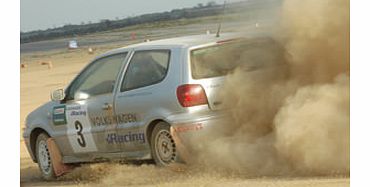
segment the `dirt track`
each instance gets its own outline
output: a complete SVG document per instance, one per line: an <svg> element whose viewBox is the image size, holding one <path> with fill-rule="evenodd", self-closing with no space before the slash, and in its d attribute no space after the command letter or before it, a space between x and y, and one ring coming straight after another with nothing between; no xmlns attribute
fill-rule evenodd
<svg viewBox="0 0 370 187"><path fill-rule="evenodd" d="M37 165L31 161L31 160L21 139L21 156L20 160L21 166L21 186L62 186L91 185L95 184L100 185L149 186L155 185L160 186L245 186L333 186L349 186L349 178L340 176L313 178L277 177L271 177L253 178L237 175L226 175L214 173L194 172L191 170L178 171L177 169L162 169L156 168L152 165L146 165L138 166L115 164L96 164L91 166L85 166L55 182L46 182L41 179ZM21 69L21 129L26 115L41 104L49 100L49 94L51 90L63 87L73 78L85 64L97 54L89 55L86 50L79 50L75 51L65 51L41 53L37 56L27 55L22 56L23 62L29 63L27 68ZM40 65L36 62L52 60L53 68L51 69L44 65ZM97 51L99 53L116 46L105 46L105 48Z"/></svg>
<svg viewBox="0 0 370 187"><path fill-rule="evenodd" d="M20 173L21 177L20 180L21 186L288 186L315 186L332 187L349 186L350 181L349 176L342 176L334 175L323 177L299 177L291 176L269 177L253 177L246 174L210 171L206 171L202 169L198 169L174 166L170 168L158 168L151 164L135 165L131 165L104 163L83 166L53 182L46 182L42 180L37 164L33 163L21 139ZM116 43L102 46L96 46L97 50L94 55L89 55L86 48L70 51L62 49L40 52L25 53L21 54L21 63L27 64L27 67L21 69L21 91L20 96L21 100L20 127L23 128L25 118L30 112L49 100L50 95L50 91L65 87L78 72L93 58L97 55L110 49L118 47ZM39 62L47 62L52 61L53 68L51 69L44 65L40 65ZM88 36L86 39L97 37L104 37L106 33L99 36ZM198 24L198 28L205 30L202 24ZM177 27L172 29L188 31ZM194 28L188 24L187 28Z"/></svg>

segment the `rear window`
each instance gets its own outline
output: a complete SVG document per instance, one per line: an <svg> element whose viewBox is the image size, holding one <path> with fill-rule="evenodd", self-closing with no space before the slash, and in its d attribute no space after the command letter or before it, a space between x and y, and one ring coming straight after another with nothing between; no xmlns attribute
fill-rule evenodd
<svg viewBox="0 0 370 187"><path fill-rule="evenodd" d="M193 50L190 52L190 56L192 75L193 79L199 79L224 76L233 71L237 68L241 68L246 71L250 71L272 66L278 64L284 60L284 50L277 42L270 38L256 38L254 39L244 39L227 42L208 47Z"/></svg>

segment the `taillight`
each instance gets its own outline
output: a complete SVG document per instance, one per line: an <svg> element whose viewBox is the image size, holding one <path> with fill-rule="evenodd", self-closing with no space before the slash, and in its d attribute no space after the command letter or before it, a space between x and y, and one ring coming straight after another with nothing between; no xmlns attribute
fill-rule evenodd
<svg viewBox="0 0 370 187"><path fill-rule="evenodd" d="M204 90L202 86L198 84L184 84L186 85L182 85L177 88L177 97L180 104L184 107L188 107L206 104L208 104L207 97Z"/></svg>

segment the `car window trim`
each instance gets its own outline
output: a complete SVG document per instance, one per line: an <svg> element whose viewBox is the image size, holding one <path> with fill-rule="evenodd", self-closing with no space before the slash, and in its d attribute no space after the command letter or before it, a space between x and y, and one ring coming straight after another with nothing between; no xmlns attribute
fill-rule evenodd
<svg viewBox="0 0 370 187"><path fill-rule="evenodd" d="M104 94L100 94L92 96L86 99L76 100L75 99L69 100L66 101L65 104L74 103L79 101L90 100L97 99L95 98L101 97L112 94L113 93L102 93Z"/></svg>
<svg viewBox="0 0 370 187"><path fill-rule="evenodd" d="M125 75L131 60L135 52L134 49L130 49L128 52L128 54L125 60L126 60L126 64L122 67L120 72L119 75L116 87L114 90L114 98L117 97L115 96L121 92L120 89L121 91L121 86L123 83Z"/></svg>
<svg viewBox="0 0 370 187"><path fill-rule="evenodd" d="M172 50L170 49L145 49L141 50L135 50L133 51L129 60L127 63L125 71L119 88L119 92L122 93L133 90L141 88L146 87L153 85L158 84L164 80L167 77L171 62L172 54ZM133 56L138 52L145 52L148 51L163 51L168 52L168 64L164 77L156 82L149 84L124 90L122 88L123 85L126 77L127 75L127 71L132 61Z"/></svg>
<svg viewBox="0 0 370 187"><path fill-rule="evenodd" d="M69 85L65 91L66 95L64 101L63 99L63 103L71 102L76 101L80 101L78 100L73 99L75 98L69 99L67 98L68 94L67 93L70 89L72 85L76 82L83 72L84 72L95 63L100 60L106 58L117 55L124 54L126 53L126 55L124 59L123 59L121 63L123 64L123 63L127 62L128 58L129 54L130 56L130 51L123 51L125 52L120 52L100 57L95 59L86 65L81 72L79 72ZM104 93L96 95L89 97L89 99L92 98L99 96L110 94L114 95L113 94L117 91L116 90L119 85L116 81L116 82L113 89L111 93ZM123 67L121 67L117 75L116 79L117 81L118 80L120 73L121 75L122 68ZM127 64L123 66L125 66L128 64L126 63Z"/></svg>

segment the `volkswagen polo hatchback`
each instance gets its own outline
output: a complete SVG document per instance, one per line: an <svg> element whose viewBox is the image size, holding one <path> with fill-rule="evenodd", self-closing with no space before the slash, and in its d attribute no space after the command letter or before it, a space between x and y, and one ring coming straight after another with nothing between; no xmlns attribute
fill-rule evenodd
<svg viewBox="0 0 370 187"><path fill-rule="evenodd" d="M217 96L223 84L226 75L240 65L245 69L254 69L267 65L264 61L256 62L252 56L249 63L241 63L240 60L245 51L261 48L265 49L278 46L275 41L265 37L243 37L239 34L232 34L228 33L217 37L213 35L200 35L183 37L147 42L128 46L110 51L96 58L83 69L66 88L54 91L51 95L52 100L30 113L26 120L26 127L23 136L29 152L33 161L37 162L44 178L50 179L55 177L55 168L48 140L52 139L58 150L63 164L81 163L111 160L127 160L131 159L140 160L153 159L156 164L164 166L180 160L183 149L190 140L205 136L212 130L222 131L222 125L227 125L218 122L227 117L223 111L222 102Z"/></svg>

